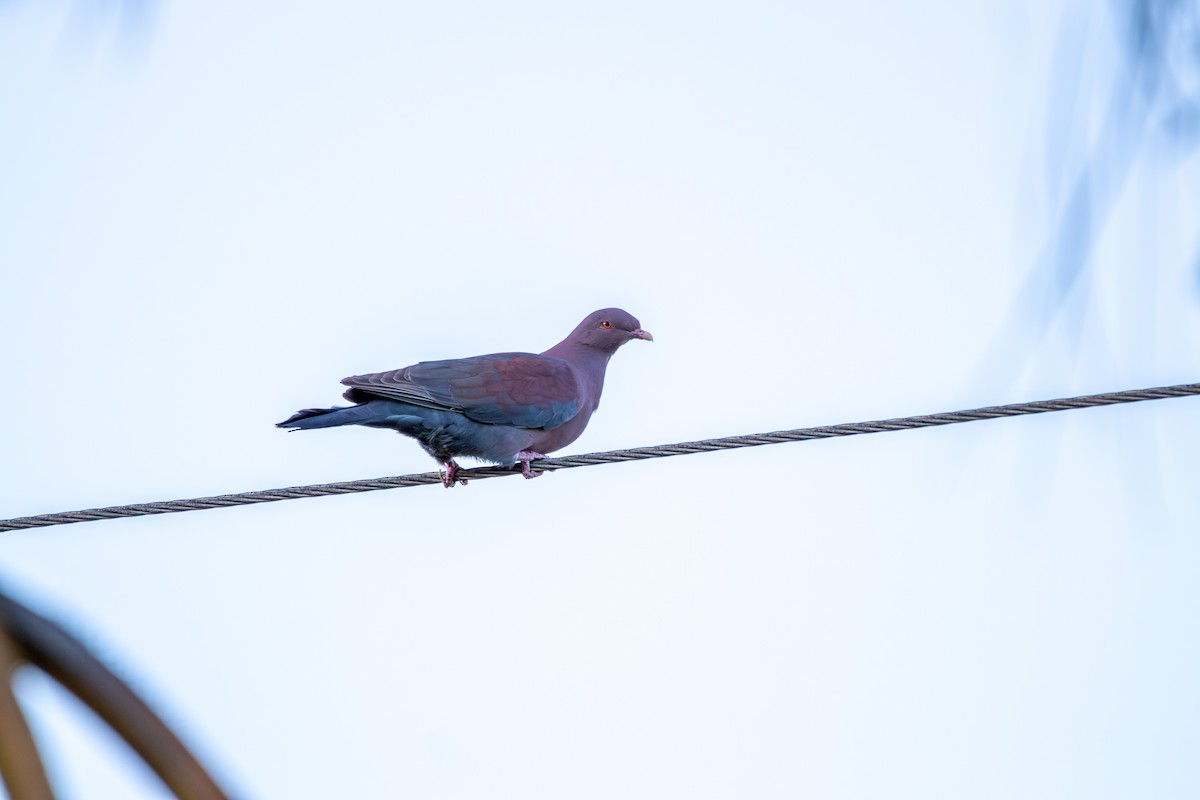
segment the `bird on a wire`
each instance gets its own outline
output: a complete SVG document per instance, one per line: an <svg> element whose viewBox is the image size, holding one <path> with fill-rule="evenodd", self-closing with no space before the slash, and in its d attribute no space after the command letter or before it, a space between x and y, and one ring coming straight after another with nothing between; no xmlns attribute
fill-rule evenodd
<svg viewBox="0 0 1200 800"><path fill-rule="evenodd" d="M541 474L530 467L530 462L571 444L582 434L599 403L609 358L625 343L634 339L654 341L635 317L618 308L605 308L588 315L566 338L543 353L505 352L458 359L422 362L398 370L347 377L340 382L350 388L342 395L355 406L302 409L276 427L298 430L355 425L395 430L414 439L445 468L443 483L448 488L459 482L457 457L470 457L502 465L520 463L526 479Z"/></svg>

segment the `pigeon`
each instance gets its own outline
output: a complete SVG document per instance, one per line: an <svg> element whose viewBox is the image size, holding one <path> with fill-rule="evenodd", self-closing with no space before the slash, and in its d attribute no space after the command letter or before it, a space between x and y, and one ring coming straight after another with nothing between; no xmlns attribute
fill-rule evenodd
<svg viewBox="0 0 1200 800"><path fill-rule="evenodd" d="M588 315L566 338L543 353L504 352L459 359L421 362L397 370L346 377L340 382L349 387L343 397L356 405L302 409L276 426L294 431L349 425L391 429L414 439L445 468L443 483L447 488L467 481L458 479L460 467L455 458L465 456L507 466L520 462L526 479L538 476L529 463L574 442L583 432L599 404L608 360L623 344L635 339L654 341L635 317L618 308L605 308Z"/></svg>

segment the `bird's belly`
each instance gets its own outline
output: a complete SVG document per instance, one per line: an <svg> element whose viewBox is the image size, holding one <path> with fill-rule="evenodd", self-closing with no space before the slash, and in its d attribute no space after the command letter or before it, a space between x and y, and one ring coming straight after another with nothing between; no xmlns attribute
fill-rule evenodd
<svg viewBox="0 0 1200 800"><path fill-rule="evenodd" d="M557 451L569 445L579 438L589 422L593 409L585 408L565 424L554 429L532 431L532 438L531 449L538 453L547 454Z"/></svg>
<svg viewBox="0 0 1200 800"><path fill-rule="evenodd" d="M420 409L420 415L403 415L395 418L394 425L398 431L415 439L434 457L442 461L461 456L472 457L500 464L515 463L517 453L530 447L534 431L509 426L480 423L458 413Z"/></svg>

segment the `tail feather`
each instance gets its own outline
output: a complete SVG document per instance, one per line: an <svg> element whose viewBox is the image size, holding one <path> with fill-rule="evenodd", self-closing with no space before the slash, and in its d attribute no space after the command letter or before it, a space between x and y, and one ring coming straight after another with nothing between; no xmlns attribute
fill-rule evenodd
<svg viewBox="0 0 1200 800"><path fill-rule="evenodd" d="M364 404L350 407L311 408L300 410L284 421L276 424L276 427L300 430L359 424L367 424L378 419L379 414L377 409L368 409Z"/></svg>

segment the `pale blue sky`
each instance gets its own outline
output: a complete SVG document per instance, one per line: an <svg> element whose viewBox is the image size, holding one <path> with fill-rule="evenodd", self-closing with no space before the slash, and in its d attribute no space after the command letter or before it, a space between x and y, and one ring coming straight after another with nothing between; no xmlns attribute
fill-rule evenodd
<svg viewBox="0 0 1200 800"><path fill-rule="evenodd" d="M337 402L340 377L436 358L549 347L593 308L622 305L657 337L614 358L601 408L572 453L1199 380L1196 253L1200 235L1197 158L1154 131L1169 104L1200 90L1184 24L1171 62L1178 95L1145 102L1146 133L1128 147L1083 280L1064 296L1042 267L1063 230L1063 196L1088 163L1106 176L1105 117L1126 64L1110 11L1120 4L928 1L882 8L821 3L393 4L162 4L123 28L115 4L7 2L0 14L0 334L4 341L0 517L425 471L435 465L408 439L359 428L286 435L272 426L298 408ZM1183 400L573 471L530 482L512 479L27 531L0 536L0 579L9 590L68 625L145 695L239 797L1190 797L1200 792L1200 653L1196 470L1198 400ZM66 797L162 797L161 788L42 680L28 676L21 687Z"/></svg>

